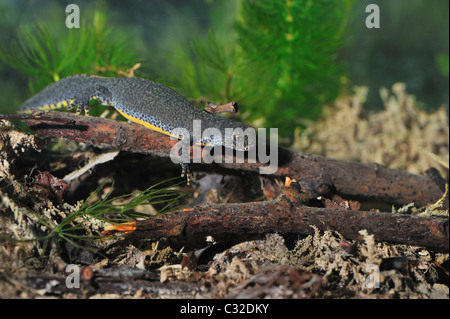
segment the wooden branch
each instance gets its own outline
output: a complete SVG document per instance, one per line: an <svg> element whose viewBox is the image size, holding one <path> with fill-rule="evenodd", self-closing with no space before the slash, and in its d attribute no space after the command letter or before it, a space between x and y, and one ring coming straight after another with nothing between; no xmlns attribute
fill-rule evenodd
<svg viewBox="0 0 450 319"><path fill-rule="evenodd" d="M444 193L435 182L427 176L414 175L403 171L386 168L378 164L364 164L335 160L324 157L278 148L278 168L273 175L281 177L289 177L297 180L300 184L303 191L313 196L325 195L333 191L344 197L362 197L393 204L403 205L414 202L417 207L436 202ZM82 116L71 113L51 112L52 113L9 115L1 115L0 118L19 118L27 121L31 128L36 134L53 137L60 137L98 146L101 145L121 150L155 155L164 157L168 157L172 148L177 142L162 134L150 130L138 124L128 123L101 118ZM259 173L259 169L267 165L260 163L250 163L246 162L242 164L219 164L226 168Z"/></svg>
<svg viewBox="0 0 450 319"><path fill-rule="evenodd" d="M138 124L112 120L103 118L79 115L67 112L50 112L46 113L0 115L0 118L25 120L28 124L30 128L35 134L43 136L64 138L96 146L103 146L121 150L147 154L151 154L163 157L168 157L172 146L176 144L177 140L172 140L167 136L148 129Z"/></svg>
<svg viewBox="0 0 450 319"><path fill-rule="evenodd" d="M192 244L203 243L207 235L211 236L216 240L241 240L259 234L271 233L294 234L311 234L315 231L309 226L313 225L322 230L335 230L350 239L361 239L359 231L365 229L374 236L377 241L382 241L434 248L440 250L448 251L449 245L449 222L447 218L437 217L423 217L386 213L359 211L332 208L319 208L303 206L300 202L292 202L292 196L285 194L277 200L258 202L234 204L219 204L198 206L188 211L178 211L161 215L142 221L137 222L135 230L128 235L130 240L139 239L158 239L164 237L174 238L178 241Z"/></svg>

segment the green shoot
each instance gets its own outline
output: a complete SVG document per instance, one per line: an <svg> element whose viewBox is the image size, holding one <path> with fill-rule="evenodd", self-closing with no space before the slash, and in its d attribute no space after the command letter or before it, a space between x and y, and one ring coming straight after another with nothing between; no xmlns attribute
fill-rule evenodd
<svg viewBox="0 0 450 319"><path fill-rule="evenodd" d="M100 196L100 192L104 189L106 182L104 182L83 202L75 212L69 214L58 224L54 221L47 218L40 214L33 212L41 225L48 229L48 233L46 236L29 239L20 240L6 239L17 242L31 242L38 241L43 242L44 252L52 240L59 246L59 241L65 241L78 248L89 249L77 243L81 241L93 241L101 238L101 235L89 235L89 225L96 220L111 224L119 224L138 219L149 218L149 214L134 212L135 208L142 205L160 205L162 209L159 209L158 214L162 214L178 208L176 205L185 193L172 188L186 181L183 181L173 185L160 187L174 179L170 179L158 183L141 192L111 197L113 186L102 199L98 199Z"/></svg>

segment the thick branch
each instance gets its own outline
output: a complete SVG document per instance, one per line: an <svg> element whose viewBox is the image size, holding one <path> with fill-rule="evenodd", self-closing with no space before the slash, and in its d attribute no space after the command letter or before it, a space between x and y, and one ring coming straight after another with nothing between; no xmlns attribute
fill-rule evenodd
<svg viewBox="0 0 450 319"><path fill-rule="evenodd" d="M314 196L324 195L333 190L344 197L353 196L368 198L389 203L402 205L413 202L418 206L436 202L443 194L441 190L430 177L411 174L403 171L386 168L378 164L364 164L335 160L319 156L281 149L273 150L278 153L278 168L273 175L283 177L287 176L298 181L304 191ZM101 145L122 150L168 157L172 148L177 142L162 134L155 132L135 123L127 123L100 118L82 116L70 113L57 112L40 114L2 115L0 118L18 118L26 120L34 132L40 135L65 138L94 145ZM220 164L226 168L257 172L266 164L258 163L250 163L246 162L242 164Z"/></svg>
<svg viewBox="0 0 450 319"><path fill-rule="evenodd" d="M448 251L449 243L449 228L448 219L439 217L421 217L406 215L337 209L309 207L292 203L284 196L279 200L237 204L221 204L198 206L189 211L178 211L157 216L137 223L137 229L128 236L132 238L149 238L156 239L164 237L175 238L179 241L193 243L204 242L205 236L210 235L216 240L242 239L252 235L268 233L313 234L313 229L309 226L313 225L322 230L336 230L344 236L351 239L360 239L359 231L365 229L379 241L383 241L435 248Z"/></svg>

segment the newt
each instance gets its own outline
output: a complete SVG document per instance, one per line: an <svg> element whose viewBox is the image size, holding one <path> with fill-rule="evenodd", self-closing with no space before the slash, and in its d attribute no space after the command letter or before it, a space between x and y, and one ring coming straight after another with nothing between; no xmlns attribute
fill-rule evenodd
<svg viewBox="0 0 450 319"><path fill-rule="evenodd" d="M159 83L141 78L120 78L85 75L74 75L62 79L49 85L26 101L19 108L20 112L29 112L35 110L47 111L64 108L71 109L76 106L78 115L84 110L87 116L89 113L91 100L97 100L102 104L111 105L128 120L138 123L150 129L182 140L185 138L179 128L189 131L190 145L198 145L221 146L242 151L250 150L253 146L247 135L237 132L231 132L225 128L234 129L239 128L243 131L250 127L248 124L237 122L200 109L195 106L174 90ZM217 128L222 135L202 136L200 140L193 140L193 130L194 120L201 120L201 133L207 128ZM182 162L182 176L187 173L189 182L188 165Z"/></svg>

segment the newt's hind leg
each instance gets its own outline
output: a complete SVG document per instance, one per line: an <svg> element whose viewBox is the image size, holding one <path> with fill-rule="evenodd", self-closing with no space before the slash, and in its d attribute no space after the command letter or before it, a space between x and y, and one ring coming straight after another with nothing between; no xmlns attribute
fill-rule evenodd
<svg viewBox="0 0 450 319"><path fill-rule="evenodd" d="M105 103L112 104L112 95L110 91L106 87L102 86L95 86L85 90L78 93L71 99L68 101L70 102L68 108L69 110L76 106L77 107L76 114L80 114L84 109L85 115L89 115L90 105L90 101L94 99L99 100L103 104Z"/></svg>

